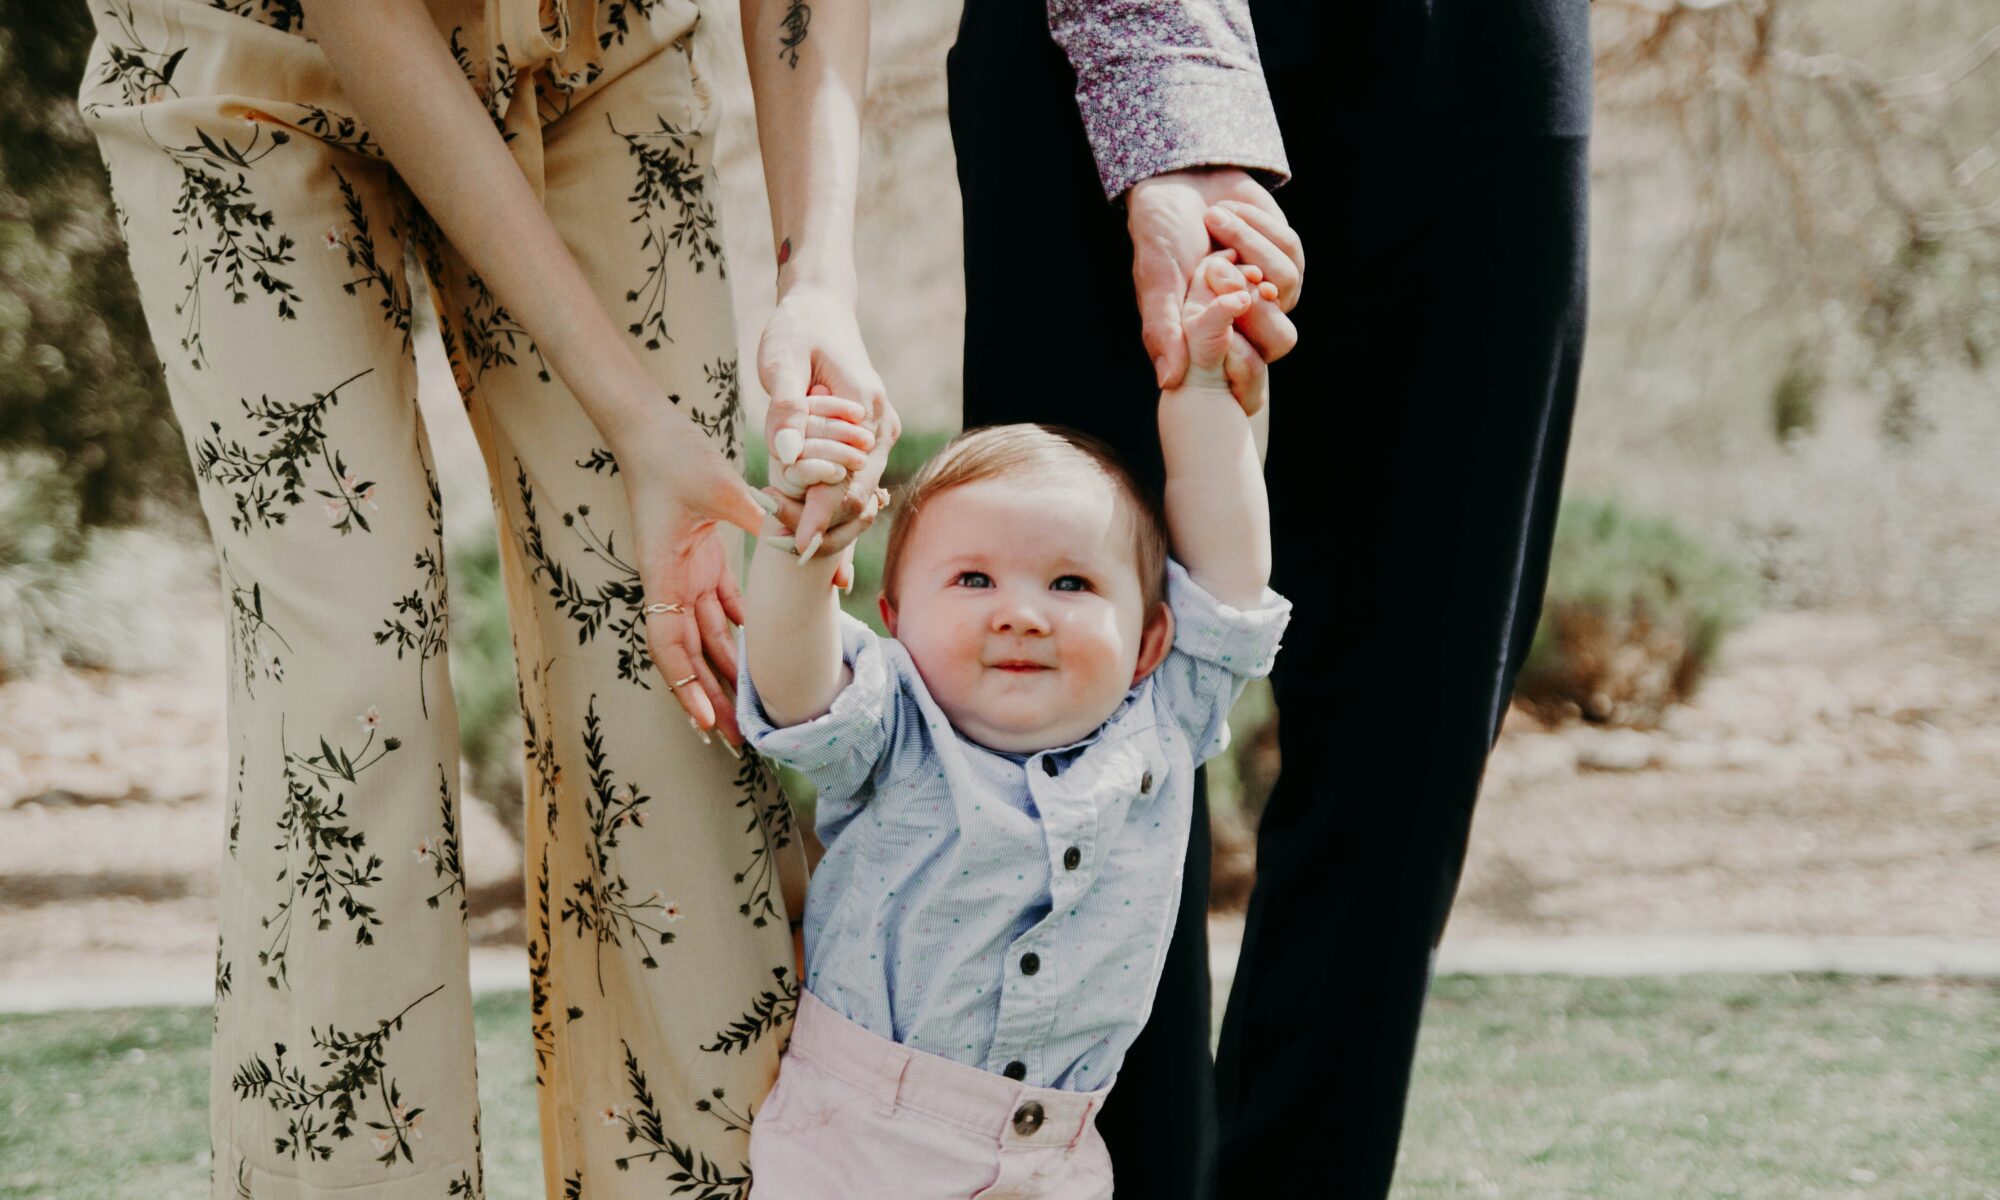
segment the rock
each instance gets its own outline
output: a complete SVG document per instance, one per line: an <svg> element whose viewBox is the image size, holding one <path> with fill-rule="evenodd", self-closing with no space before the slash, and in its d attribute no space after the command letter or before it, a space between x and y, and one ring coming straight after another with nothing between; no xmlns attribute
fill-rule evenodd
<svg viewBox="0 0 2000 1200"><path fill-rule="evenodd" d="M1710 741L1689 741L1676 740L1667 742L1662 748L1659 756L1660 766L1671 769L1695 771L1720 769L1727 765L1726 757L1721 746Z"/></svg>
<svg viewBox="0 0 2000 1200"><path fill-rule="evenodd" d="M1496 749L1488 770L1489 781L1497 775L1503 783L1519 783L1573 774L1578 765L1578 750L1567 738L1553 734L1521 733L1506 735Z"/></svg>
<svg viewBox="0 0 2000 1200"><path fill-rule="evenodd" d="M1741 770L1752 770L1770 767L1777 757L1776 748L1769 743L1760 739L1744 737L1734 737L1725 740L1722 745L1723 761L1728 767Z"/></svg>
<svg viewBox="0 0 2000 1200"><path fill-rule="evenodd" d="M1582 740L1576 746L1578 763L1582 768L1606 771L1636 771L1652 766L1656 760L1658 748L1657 739L1634 730L1610 730Z"/></svg>

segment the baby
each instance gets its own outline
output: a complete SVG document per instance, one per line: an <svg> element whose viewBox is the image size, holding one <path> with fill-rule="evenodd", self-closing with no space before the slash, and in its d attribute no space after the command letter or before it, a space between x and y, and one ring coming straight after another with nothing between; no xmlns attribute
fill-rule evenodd
<svg viewBox="0 0 2000 1200"><path fill-rule="evenodd" d="M1181 893L1195 767L1227 745L1226 715L1247 680L1269 672L1290 606L1269 589L1268 507L1247 417L1229 391L1222 364L1256 291L1226 256L1210 255L1195 274L1183 320L1192 360L1185 384L1160 396L1158 422L1167 473L1163 512L1101 442L1051 426L980 428L954 439L909 485L889 541L880 606L891 640L840 613L832 583L836 556L799 558L774 517L751 565L737 718L757 750L805 773L818 787L817 830L827 849L807 893L804 989L778 1080L752 1126L751 1164L758 1200L1112 1196L1111 1165L1094 1120L1151 1007Z"/></svg>

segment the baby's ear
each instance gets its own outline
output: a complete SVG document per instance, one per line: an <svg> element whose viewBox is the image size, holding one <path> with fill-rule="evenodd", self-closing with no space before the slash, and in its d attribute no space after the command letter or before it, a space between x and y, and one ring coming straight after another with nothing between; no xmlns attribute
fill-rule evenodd
<svg viewBox="0 0 2000 1200"><path fill-rule="evenodd" d="M1155 605L1144 625L1138 659L1130 686L1135 686L1161 665L1171 648L1175 626L1172 611L1163 599Z"/></svg>

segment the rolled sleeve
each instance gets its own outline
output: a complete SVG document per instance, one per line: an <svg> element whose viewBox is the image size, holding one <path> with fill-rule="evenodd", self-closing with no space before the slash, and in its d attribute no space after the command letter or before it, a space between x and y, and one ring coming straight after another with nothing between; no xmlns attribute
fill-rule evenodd
<svg viewBox="0 0 2000 1200"><path fill-rule="evenodd" d="M1233 166L1265 172L1280 183L1290 175L1282 139L1262 71L1245 0L1047 0L1051 35L1069 58L1077 78L1076 98L1107 198L1115 199L1140 180L1168 172L1202 166Z"/></svg>
<svg viewBox="0 0 2000 1200"><path fill-rule="evenodd" d="M898 702L899 681L879 636L865 624L843 614L841 621L842 653L852 677L835 697L828 711L813 720L781 728L772 723L765 712L749 671L747 653L739 653L737 717L745 738L758 753L804 774L817 788L816 823L824 839L851 817L872 790L871 781L895 739L901 706Z"/></svg>
<svg viewBox="0 0 2000 1200"><path fill-rule="evenodd" d="M1244 609L1224 604L1196 583L1181 564L1169 559L1167 596L1175 622L1173 646L1156 679L1158 702L1189 739L1196 764L1223 751L1229 743L1228 713L1249 680L1270 674L1292 609L1288 600L1266 587L1256 607Z"/></svg>

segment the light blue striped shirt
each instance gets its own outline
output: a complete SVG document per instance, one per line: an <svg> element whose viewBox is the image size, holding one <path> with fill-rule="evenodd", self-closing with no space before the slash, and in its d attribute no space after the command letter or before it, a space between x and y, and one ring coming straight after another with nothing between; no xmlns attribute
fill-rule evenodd
<svg viewBox="0 0 2000 1200"><path fill-rule="evenodd" d="M842 650L853 677L823 717L779 730L766 719L745 662L739 681L739 723L757 750L804 773L818 786L817 832L828 849L810 882L805 920L806 986L816 997L872 1032L915 1048L1040 1086L1089 1091L1109 1086L1150 1011L1177 909L1191 817L1194 767L1228 745L1227 714L1248 679L1269 673L1290 605L1267 588L1259 606L1246 612L1222 605L1170 561L1167 597L1177 625L1171 652L1094 733L1076 743L1023 756L991 752L957 734L938 709L903 646L844 616Z"/></svg>

